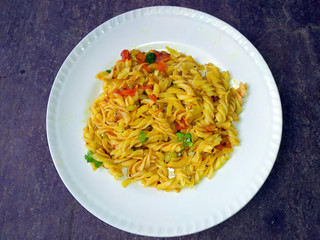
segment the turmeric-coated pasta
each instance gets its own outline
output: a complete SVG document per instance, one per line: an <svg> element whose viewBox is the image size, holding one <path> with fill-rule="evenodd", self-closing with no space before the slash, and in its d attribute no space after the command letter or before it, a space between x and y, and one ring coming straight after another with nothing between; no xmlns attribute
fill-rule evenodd
<svg viewBox="0 0 320 240"><path fill-rule="evenodd" d="M121 54L122 58L110 69L97 74L97 78L103 81L103 91L95 100L90 107L91 115L85 128L83 134L88 152L85 158L91 163L94 170L103 165L116 180L123 176L122 186L125 187L130 184L139 181L145 186L154 187L160 190L179 192L183 187L192 187L204 177L211 179L216 171L229 159L234 146L238 146L240 142L232 121L239 121L239 117L244 98L247 93L247 84L240 83L237 89L230 86L230 76L228 71L222 72L211 63L200 65L191 57L168 48L168 52L152 50L148 52L142 52L136 49L129 51L124 49Z"/></svg>

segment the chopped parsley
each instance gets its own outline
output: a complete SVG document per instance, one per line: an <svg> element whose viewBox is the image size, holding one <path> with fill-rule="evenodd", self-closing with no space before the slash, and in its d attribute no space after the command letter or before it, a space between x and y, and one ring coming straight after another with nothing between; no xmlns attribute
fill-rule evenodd
<svg viewBox="0 0 320 240"><path fill-rule="evenodd" d="M146 138L147 134L146 132L141 131L139 135L139 139L142 145L148 141L148 139L147 136Z"/></svg>
<svg viewBox="0 0 320 240"><path fill-rule="evenodd" d="M185 134L181 132L177 132L176 135L179 141L183 141L184 139Z"/></svg>
<svg viewBox="0 0 320 240"><path fill-rule="evenodd" d="M111 73L111 70L107 69L109 70L106 70L106 72Z"/></svg>
<svg viewBox="0 0 320 240"><path fill-rule="evenodd" d="M156 55L153 53L148 53L146 56L145 61L149 63L150 65L150 63L154 63L156 59Z"/></svg>
<svg viewBox="0 0 320 240"><path fill-rule="evenodd" d="M132 57L134 61L138 61L136 57L135 58L135 53L133 52L131 52L131 57Z"/></svg>
<svg viewBox="0 0 320 240"><path fill-rule="evenodd" d="M102 164L103 163L96 160L93 158L92 157L93 152L92 152L90 149L86 155L85 154L85 158L89 164L89 162L90 162L94 163L95 167L99 168Z"/></svg>
<svg viewBox="0 0 320 240"><path fill-rule="evenodd" d="M177 132L176 135L179 141L181 141L183 146L186 147L191 147L195 144L192 143L192 137L191 133L189 133L185 134L181 132Z"/></svg>

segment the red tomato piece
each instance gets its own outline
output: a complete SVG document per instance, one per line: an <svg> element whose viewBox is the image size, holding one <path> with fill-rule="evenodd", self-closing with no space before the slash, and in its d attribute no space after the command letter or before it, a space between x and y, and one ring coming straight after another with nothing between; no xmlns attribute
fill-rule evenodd
<svg viewBox="0 0 320 240"><path fill-rule="evenodd" d="M160 72L165 72L165 71L167 67L167 66L164 62L160 62L156 65L156 69Z"/></svg>
<svg viewBox="0 0 320 240"><path fill-rule="evenodd" d="M220 151L222 151L223 147L223 146L224 145L220 144L214 147L216 148L216 149Z"/></svg>
<svg viewBox="0 0 320 240"><path fill-rule="evenodd" d="M157 98L155 94L151 94L153 95L149 95L149 99L150 99L155 102L157 101Z"/></svg>
<svg viewBox="0 0 320 240"><path fill-rule="evenodd" d="M126 95L133 97L134 96L136 91L138 90L136 89L127 89L129 90L125 90L124 89L123 94Z"/></svg>
<svg viewBox="0 0 320 240"><path fill-rule="evenodd" d="M179 122L175 122L175 126L177 130L187 129L188 127L184 119L182 119L181 119L179 124Z"/></svg>
<svg viewBox="0 0 320 240"><path fill-rule="evenodd" d="M186 128L188 127L184 119L181 119L180 122L181 123L184 125L184 129L188 129Z"/></svg>
<svg viewBox="0 0 320 240"><path fill-rule="evenodd" d="M123 96L124 95L121 90L117 89L116 89L112 92L118 94L121 96Z"/></svg>
<svg viewBox="0 0 320 240"><path fill-rule="evenodd" d="M128 50L126 49L121 52L121 56L123 61L131 59L130 58L130 54Z"/></svg>
<svg viewBox="0 0 320 240"><path fill-rule="evenodd" d="M145 69L148 73L152 73L151 72L147 65L143 64L145 65L142 66L144 70Z"/></svg>
<svg viewBox="0 0 320 240"><path fill-rule="evenodd" d="M182 130L182 128L177 121L176 123L175 121L175 126L176 130Z"/></svg>
<svg viewBox="0 0 320 240"><path fill-rule="evenodd" d="M225 148L232 148L232 146L230 142L225 142L221 143L219 145L215 146L216 149L220 151L222 151L224 147Z"/></svg>
<svg viewBox="0 0 320 240"><path fill-rule="evenodd" d="M139 53L136 55L135 56L139 63L141 60L141 62L145 62L144 61L146 57L143 53L139 52L141 53Z"/></svg>
<svg viewBox="0 0 320 240"><path fill-rule="evenodd" d="M149 85L146 85L145 89L149 89L152 90L152 86L148 84Z"/></svg>
<svg viewBox="0 0 320 240"><path fill-rule="evenodd" d="M156 62L165 62L170 60L171 58L170 54L169 54L165 52L161 52L157 55L156 60Z"/></svg>
<svg viewBox="0 0 320 240"><path fill-rule="evenodd" d="M155 54L156 58L157 59L159 55L159 52L155 50L151 50L150 52Z"/></svg>
<svg viewBox="0 0 320 240"><path fill-rule="evenodd" d="M128 84L126 83L125 82L122 86L122 88L126 89L127 87L128 89Z"/></svg>
<svg viewBox="0 0 320 240"><path fill-rule="evenodd" d="M230 142L229 142L225 144L224 147L225 148L232 148L232 146Z"/></svg>

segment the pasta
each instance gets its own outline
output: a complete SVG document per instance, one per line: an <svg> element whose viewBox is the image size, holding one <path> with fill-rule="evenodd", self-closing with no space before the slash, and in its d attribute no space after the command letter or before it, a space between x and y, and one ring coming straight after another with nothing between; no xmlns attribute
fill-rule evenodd
<svg viewBox="0 0 320 240"><path fill-rule="evenodd" d="M89 152L85 157L91 163L94 170L101 166L109 170L110 174L117 180L121 177L123 187L135 182L139 181L145 186L154 187L159 190L179 192L184 187L192 187L205 177L211 179L216 171L229 159L234 146L238 146L240 142L233 121L239 121L239 116L241 112L244 98L247 93L247 84L240 83L237 89L230 87L230 76L228 71L221 72L219 68L210 63L203 65L199 64L192 58L167 47L168 52L152 50L148 52L142 52L136 49L121 51L122 58L109 70L98 73L97 78L103 81L103 91L95 100L90 107L90 117L82 134Z"/></svg>

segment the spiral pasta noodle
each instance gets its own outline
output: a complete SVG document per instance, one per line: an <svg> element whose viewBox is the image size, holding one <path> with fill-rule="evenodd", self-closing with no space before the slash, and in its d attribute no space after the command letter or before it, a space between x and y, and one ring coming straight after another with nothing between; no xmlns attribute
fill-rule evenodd
<svg viewBox="0 0 320 240"><path fill-rule="evenodd" d="M167 52L152 50L148 52L142 52L136 49L122 51L120 60L110 69L97 74L97 78L103 81L103 91L90 106L90 117L82 135L89 153L84 157L91 163L94 170L101 166L109 170L116 180L123 179L121 186L125 187L132 183L139 181L145 186L154 187L159 190L179 192L182 188L187 187L191 188L205 177L211 179L216 171L229 159L234 146L238 146L240 141L232 121L239 121L239 117L247 90L247 84L240 83L239 88L230 87L230 76L228 71L221 72L219 68L210 63L203 65L199 64L192 58L167 47Z"/></svg>

